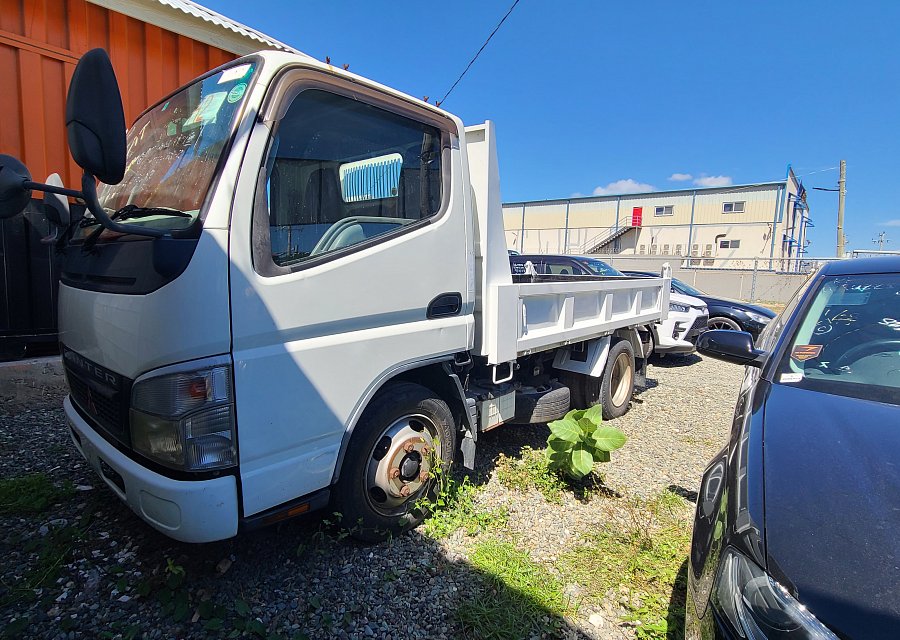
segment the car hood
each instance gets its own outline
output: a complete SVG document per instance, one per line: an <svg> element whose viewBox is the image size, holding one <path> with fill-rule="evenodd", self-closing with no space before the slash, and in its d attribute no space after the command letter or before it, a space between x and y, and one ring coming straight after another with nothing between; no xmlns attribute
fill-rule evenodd
<svg viewBox="0 0 900 640"><path fill-rule="evenodd" d="M672 302L704 309L707 305L704 301L695 297L672 292L670 294L670 302Z"/></svg>
<svg viewBox="0 0 900 640"><path fill-rule="evenodd" d="M894 638L900 625L900 438L900 406L824 394L778 384L773 386L765 407L764 437L765 533L769 572L778 580L795 587L797 598L825 623L847 638Z"/></svg>
<svg viewBox="0 0 900 640"><path fill-rule="evenodd" d="M770 309L753 304L737 300L715 296L704 295L704 298L708 306L715 306L713 305L734 307L746 311L752 311L770 318L774 318L777 314Z"/></svg>

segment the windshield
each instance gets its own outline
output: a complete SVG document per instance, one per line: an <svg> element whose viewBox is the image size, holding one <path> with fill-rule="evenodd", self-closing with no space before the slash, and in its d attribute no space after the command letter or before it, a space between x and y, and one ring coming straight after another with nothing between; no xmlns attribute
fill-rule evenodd
<svg viewBox="0 0 900 640"><path fill-rule="evenodd" d="M700 297L706 295L701 291L679 280L672 278L673 289L678 293L696 297Z"/></svg>
<svg viewBox="0 0 900 640"><path fill-rule="evenodd" d="M595 274L602 276L624 276L621 272L608 264L602 261L594 259L582 259L582 264Z"/></svg>
<svg viewBox="0 0 900 640"><path fill-rule="evenodd" d="M169 229L186 228L196 220L215 175L219 161L241 111L256 64L244 62L197 81L176 93L140 116L128 132L126 170L123 180L118 185L101 185L97 192L101 204L110 215L128 205L143 208L171 209L189 214L186 218L160 212L155 215L137 216L130 212L127 223Z"/></svg>
<svg viewBox="0 0 900 640"><path fill-rule="evenodd" d="M834 277L825 279L817 291L788 347L776 374L776 382L834 394L900 404L900 274L878 274Z"/></svg>

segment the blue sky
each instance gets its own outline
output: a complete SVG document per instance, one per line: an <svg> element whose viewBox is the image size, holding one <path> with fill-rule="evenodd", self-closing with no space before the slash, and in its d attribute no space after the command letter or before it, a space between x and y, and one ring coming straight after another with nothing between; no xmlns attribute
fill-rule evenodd
<svg viewBox="0 0 900 640"><path fill-rule="evenodd" d="M442 106L472 124L491 118L497 125L503 199L507 201L564 197L601 190L690 188L694 184L736 184L783 179L789 162L807 185L813 221L811 256L831 256L835 250L837 194L812 191L810 187L836 187L839 159L847 159L846 233L849 248L871 249L877 233L886 230L890 249L900 249L900 55L898 50L900 3L794 2L626 2L522 0L457 88ZM350 70L416 96L440 99L508 8L513 0L458 0L452 3L393 1L200 0L207 6L323 60L327 54L335 64L350 63ZM676 173L691 178L671 180Z"/></svg>

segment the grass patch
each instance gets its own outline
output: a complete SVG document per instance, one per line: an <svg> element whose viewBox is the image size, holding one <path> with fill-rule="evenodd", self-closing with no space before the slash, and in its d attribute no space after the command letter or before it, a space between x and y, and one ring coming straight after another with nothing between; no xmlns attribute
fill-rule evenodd
<svg viewBox="0 0 900 640"><path fill-rule="evenodd" d="M42 473L36 473L27 475L0 480L0 514L20 515L42 512L55 502L69 497L74 494L74 488L69 481L60 486L54 485L47 475Z"/></svg>
<svg viewBox="0 0 900 640"><path fill-rule="evenodd" d="M494 527L503 527L508 519L508 512L505 508L485 509L477 505L478 488L471 484L465 476L461 483L446 475L441 475L439 479L440 487L438 494L434 500L420 500L418 506L428 511L430 516L422 526L423 533L433 538L444 538L462 528L471 536Z"/></svg>
<svg viewBox="0 0 900 640"><path fill-rule="evenodd" d="M556 473L549 469L548 460L543 449L538 450L527 446L522 448L520 458L509 457L501 453L496 464L497 477L501 484L507 488L524 492L533 489L539 491L548 502L559 504L566 486L565 481Z"/></svg>
<svg viewBox="0 0 900 640"><path fill-rule="evenodd" d="M503 640L530 637L541 637L544 633L555 634L562 624L563 616L573 609L565 595L560 581L545 568L534 562L528 553L517 549L511 543L490 539L476 544L470 556L470 563L484 575L485 588L475 597L458 607L456 613L459 622L466 631L466 636L480 639Z"/></svg>
<svg viewBox="0 0 900 640"><path fill-rule="evenodd" d="M607 529L585 535L582 545L563 555L559 567L585 588L589 599L598 602L611 599L613 605L621 604L629 613L624 619L636 623L635 631L638 638L657 639L683 637L687 557L689 552L691 526L684 499L668 491L649 501L633 500L626 506L625 526L618 530Z"/></svg>
<svg viewBox="0 0 900 640"><path fill-rule="evenodd" d="M521 456L517 458L507 456L501 453L496 464L496 472L499 482L508 489L526 492L532 489L537 490L550 503L561 504L564 492L570 492L578 500L587 502L597 495L615 495L610 489L603 485L603 476L593 472L578 480L567 478L549 467L549 461L544 450L524 446L521 451Z"/></svg>

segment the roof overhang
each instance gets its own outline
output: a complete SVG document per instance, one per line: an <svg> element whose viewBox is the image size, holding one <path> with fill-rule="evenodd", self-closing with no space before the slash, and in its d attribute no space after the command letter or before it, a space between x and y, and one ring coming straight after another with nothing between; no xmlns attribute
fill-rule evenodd
<svg viewBox="0 0 900 640"><path fill-rule="evenodd" d="M244 55L264 49L272 49L307 55L290 46L207 8L188 0L87 0L92 3L203 43L228 51L237 55Z"/></svg>

